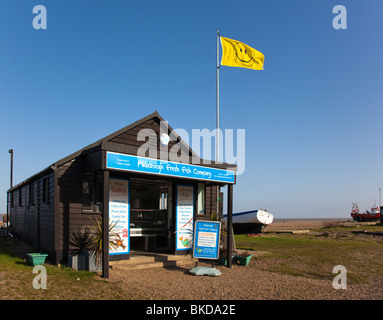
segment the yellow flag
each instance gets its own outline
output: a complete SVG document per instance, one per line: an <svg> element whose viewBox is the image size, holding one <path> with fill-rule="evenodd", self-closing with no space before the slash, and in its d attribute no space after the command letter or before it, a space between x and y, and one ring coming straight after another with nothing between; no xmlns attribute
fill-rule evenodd
<svg viewBox="0 0 383 320"><path fill-rule="evenodd" d="M221 65L236 67L248 68L256 70L263 70L264 59L264 55L260 52L239 41L227 38L220 37L222 48L222 56Z"/></svg>

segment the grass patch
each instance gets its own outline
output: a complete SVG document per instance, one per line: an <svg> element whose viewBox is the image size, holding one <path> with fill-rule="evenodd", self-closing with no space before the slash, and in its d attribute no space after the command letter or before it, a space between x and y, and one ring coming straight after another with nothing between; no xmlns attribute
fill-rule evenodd
<svg viewBox="0 0 383 320"><path fill-rule="evenodd" d="M332 273L333 267L337 265L342 265L346 267L348 279L349 283L362 283L370 281L377 275L383 275L383 262L380 258L383 253L383 240L370 237L359 239L353 235L345 237L317 237L310 235L301 235L279 234L275 236L261 237L249 237L246 235L235 235L237 249L267 251L271 254L258 258L258 263L252 265L256 267L273 272L296 276L300 276L317 279L326 279L331 280L336 275ZM373 228L380 230L374 226L366 226L366 230ZM329 231L329 227L321 230L324 231ZM334 228L339 233L338 226Z"/></svg>
<svg viewBox="0 0 383 320"><path fill-rule="evenodd" d="M360 230L375 231L383 232L383 226L379 225L380 224L374 225L363 225L363 226L356 224L353 226L344 227L339 224L335 223L331 224L329 223L326 228L316 229L312 229L312 231L329 231L344 232L348 232L356 230Z"/></svg>
<svg viewBox="0 0 383 320"><path fill-rule="evenodd" d="M26 262L26 252L37 252L33 249L25 245L22 241L8 237L4 238L4 232L0 232L0 286L2 289L0 292L0 299L22 299L33 300L37 299L52 300L82 300L89 299L93 300L128 299L133 299L134 295L130 296L121 287L110 281L101 279L97 274L86 271L79 271L63 266L58 266L47 263L44 264L47 272L47 289L34 289L32 284L33 280L38 274L33 273L33 267Z"/></svg>

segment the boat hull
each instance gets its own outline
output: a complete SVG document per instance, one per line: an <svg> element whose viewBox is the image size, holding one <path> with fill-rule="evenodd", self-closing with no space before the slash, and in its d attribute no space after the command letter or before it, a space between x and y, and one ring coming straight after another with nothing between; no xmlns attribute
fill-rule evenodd
<svg viewBox="0 0 383 320"><path fill-rule="evenodd" d="M353 219L354 220L359 222L368 221L376 221L380 219L380 213L376 214L369 214L363 213L365 214L357 213L352 213L351 216Z"/></svg>
<svg viewBox="0 0 383 320"><path fill-rule="evenodd" d="M366 221L375 221L379 220L381 216L380 209L379 207L373 207L372 206L371 211L366 210L366 212L360 213L358 209L353 207L353 208L351 215L352 219L359 222Z"/></svg>
<svg viewBox="0 0 383 320"><path fill-rule="evenodd" d="M233 223L233 230L235 234L248 234L259 233L263 233L266 226L267 225L262 224L252 223Z"/></svg>
<svg viewBox="0 0 383 320"><path fill-rule="evenodd" d="M233 213L232 217L233 229L235 233L251 233L253 232L257 233L263 231L264 227L272 223L273 219L273 215L270 213L263 210L253 210L249 211L237 213ZM224 215L223 218L225 220L227 219L227 215Z"/></svg>

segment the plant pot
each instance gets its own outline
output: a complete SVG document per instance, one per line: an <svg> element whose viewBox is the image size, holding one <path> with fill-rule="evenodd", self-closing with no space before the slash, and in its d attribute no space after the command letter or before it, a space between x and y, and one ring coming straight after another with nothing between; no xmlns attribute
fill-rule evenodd
<svg viewBox="0 0 383 320"><path fill-rule="evenodd" d="M218 260L219 262L219 264L224 265L226 266L227 264L227 256L220 256ZM236 263L236 259L238 257L234 254L232 254L232 263Z"/></svg>
<svg viewBox="0 0 383 320"><path fill-rule="evenodd" d="M237 260L240 265L247 266L250 262L252 255L250 255L245 257L241 256L237 256Z"/></svg>
<svg viewBox="0 0 383 320"><path fill-rule="evenodd" d="M85 260L84 256L80 254L81 255L69 255L68 258L68 266L76 270L86 270L85 267Z"/></svg>
<svg viewBox="0 0 383 320"><path fill-rule="evenodd" d="M97 260L95 251L84 250L83 256L84 258L84 270L92 271L93 272L102 270L102 260L100 256Z"/></svg>
<svg viewBox="0 0 383 320"><path fill-rule="evenodd" d="M39 265L43 265L45 262L47 256L48 256L47 254L39 253L28 253L27 255L27 259L29 263L33 266Z"/></svg>

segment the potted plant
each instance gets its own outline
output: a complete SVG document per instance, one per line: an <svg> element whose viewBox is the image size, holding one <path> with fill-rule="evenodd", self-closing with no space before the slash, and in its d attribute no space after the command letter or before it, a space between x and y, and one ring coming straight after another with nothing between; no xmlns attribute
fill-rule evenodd
<svg viewBox="0 0 383 320"><path fill-rule="evenodd" d="M227 251L226 247L221 246L220 248L219 263L226 266L227 264ZM236 252L232 252L232 257L231 255L232 263L234 263L236 262L237 253Z"/></svg>
<svg viewBox="0 0 383 320"><path fill-rule="evenodd" d="M93 224L92 229L93 233L90 239L90 245L88 249L84 250L85 262L86 270L93 271L100 271L102 267L102 263L101 259L103 244L103 239L102 220L92 220ZM108 227L109 241L108 245L109 251L113 251L115 249L119 246L118 241L119 235L116 231L116 227L117 223L111 223L110 221Z"/></svg>
<svg viewBox="0 0 383 320"><path fill-rule="evenodd" d="M247 251L243 252L241 252L241 253L237 255L237 260L240 265L242 265L247 266L250 262L252 255Z"/></svg>
<svg viewBox="0 0 383 320"><path fill-rule="evenodd" d="M39 265L43 265L45 262L45 260L48 255L49 254L39 253L28 253L27 255L27 259L30 264L30 265L34 266Z"/></svg>
<svg viewBox="0 0 383 320"><path fill-rule="evenodd" d="M85 250L89 249L92 245L91 236L91 228L87 225L84 230L79 229L75 232L70 235L69 243L70 245L68 260L68 265L72 268L78 270L85 270L85 263L84 256Z"/></svg>

